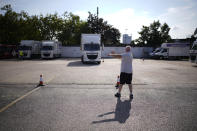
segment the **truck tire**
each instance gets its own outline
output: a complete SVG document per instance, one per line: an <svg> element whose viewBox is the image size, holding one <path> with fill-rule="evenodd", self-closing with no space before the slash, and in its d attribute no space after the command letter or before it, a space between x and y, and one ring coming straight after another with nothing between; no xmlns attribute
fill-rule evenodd
<svg viewBox="0 0 197 131"><path fill-rule="evenodd" d="M101 64L101 61L96 62L99 64Z"/></svg>
<svg viewBox="0 0 197 131"><path fill-rule="evenodd" d="M83 56L81 56L81 61L84 65L85 63L83 59Z"/></svg>

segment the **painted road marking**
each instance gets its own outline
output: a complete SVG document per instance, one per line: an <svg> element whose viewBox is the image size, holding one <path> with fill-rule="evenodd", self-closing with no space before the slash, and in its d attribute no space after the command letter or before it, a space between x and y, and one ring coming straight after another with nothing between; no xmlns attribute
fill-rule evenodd
<svg viewBox="0 0 197 131"><path fill-rule="evenodd" d="M22 96L13 101L4 107L0 109L0 113L6 110L13 105L19 101L25 98L26 97L39 89L41 88L39 87L34 89Z"/></svg>
<svg viewBox="0 0 197 131"><path fill-rule="evenodd" d="M46 82L46 85L48 85L50 81L51 82L53 79L57 78L55 77L57 76L53 77Z"/></svg>
<svg viewBox="0 0 197 131"><path fill-rule="evenodd" d="M18 98L7 105L0 109L0 113L6 110L10 107L18 102L31 94L36 91L40 89L42 87L40 86L28 92L24 95ZM53 77L47 81L46 84L48 85L50 81L51 81L56 77Z"/></svg>

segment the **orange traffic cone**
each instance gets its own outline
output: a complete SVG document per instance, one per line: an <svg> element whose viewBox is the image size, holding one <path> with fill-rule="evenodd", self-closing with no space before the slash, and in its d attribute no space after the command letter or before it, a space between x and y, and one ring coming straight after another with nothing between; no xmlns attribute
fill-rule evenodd
<svg viewBox="0 0 197 131"><path fill-rule="evenodd" d="M118 74L116 86L114 87L118 88L120 84L120 76Z"/></svg>
<svg viewBox="0 0 197 131"><path fill-rule="evenodd" d="M43 77L42 79L42 75L41 73L40 78L39 86L44 86Z"/></svg>

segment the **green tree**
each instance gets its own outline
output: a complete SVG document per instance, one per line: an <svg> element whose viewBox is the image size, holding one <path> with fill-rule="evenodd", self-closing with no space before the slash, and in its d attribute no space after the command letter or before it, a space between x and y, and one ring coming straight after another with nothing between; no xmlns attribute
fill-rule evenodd
<svg viewBox="0 0 197 131"><path fill-rule="evenodd" d="M44 17L43 15L40 15L40 29L42 37L43 38L46 40L54 40L58 38L58 35L61 31L62 26L63 22L62 18L59 17L57 13L53 14L48 14Z"/></svg>
<svg viewBox="0 0 197 131"><path fill-rule="evenodd" d="M29 16L26 12L22 11L20 13L16 13L16 12L12 10L11 5L7 5L3 7L0 9L6 13L0 14L0 43L7 44L17 44L22 40L41 40L43 39L40 31L40 21L38 17L36 16Z"/></svg>
<svg viewBox="0 0 197 131"><path fill-rule="evenodd" d="M93 33L97 33L101 34L101 39L102 43L106 44L105 45L117 44L121 43L119 41L120 37L120 33L119 30L108 24L106 20L105 22L103 18L98 18L95 14L91 14L89 11L89 15L87 21L89 29L90 27L90 32Z"/></svg>
<svg viewBox="0 0 197 131"><path fill-rule="evenodd" d="M61 27L60 33L58 35L58 40L60 40L63 44L64 45L74 45L78 44L79 46L81 38L81 33L90 33L89 28L87 22L81 21L79 16L75 15L71 13L67 14L69 13L65 12L64 15L63 23Z"/></svg>
<svg viewBox="0 0 197 131"><path fill-rule="evenodd" d="M0 42L4 44L15 44L19 42L20 41L20 37L18 37L18 30L20 29L20 25L18 21L21 19L21 16L17 13L12 10L11 5L5 5L5 6L1 8L1 12L2 11L6 13L0 15Z"/></svg>
<svg viewBox="0 0 197 131"><path fill-rule="evenodd" d="M18 31L18 35L20 38L20 40L43 40L43 38L40 30L40 26L41 24L39 19L38 16L34 15L35 16L30 16L25 12L21 12L20 15L21 15L21 19L18 22L20 26L20 29Z"/></svg>
<svg viewBox="0 0 197 131"><path fill-rule="evenodd" d="M141 36L137 39L135 41L138 46L150 46L155 47L159 46L163 43L165 42L169 42L171 39L171 38L169 34L170 29L168 25L165 22L163 25L158 21L154 21L154 22L149 25L151 26L142 26L142 28L140 32L138 32L140 35Z"/></svg>
<svg viewBox="0 0 197 131"><path fill-rule="evenodd" d="M98 19L97 16L90 13L88 18L87 21L82 21L79 16L75 15L74 14L65 12L61 18L57 13L53 14L48 14L45 16L41 15L43 14L36 16L38 15L29 16L26 12L22 11L20 13L16 13L16 12L12 10L11 5L7 5L1 8L1 9L0 18L0 43L9 44L16 44L20 42L22 40L57 40L61 41L63 45L73 45L80 44L81 36L82 33L100 33L101 35L102 42L106 44L119 44L120 33L119 30L110 25L105 21L101 18Z"/></svg>

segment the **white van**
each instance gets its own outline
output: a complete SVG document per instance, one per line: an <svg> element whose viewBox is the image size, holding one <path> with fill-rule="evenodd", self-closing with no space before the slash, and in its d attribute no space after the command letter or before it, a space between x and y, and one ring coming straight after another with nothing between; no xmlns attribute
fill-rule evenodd
<svg viewBox="0 0 197 131"><path fill-rule="evenodd" d="M157 58L164 59L162 58L171 59L176 59L187 58L189 57L189 53L190 45L189 43L182 43L177 42L173 43L164 43L160 46L162 47L160 48L153 54L151 55L154 55L155 58Z"/></svg>

